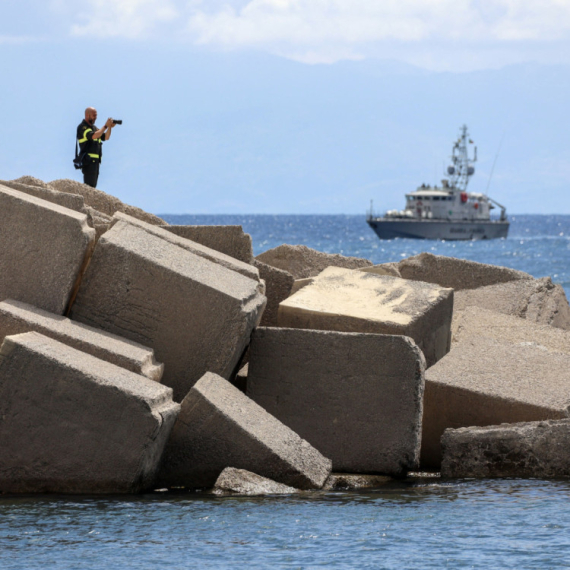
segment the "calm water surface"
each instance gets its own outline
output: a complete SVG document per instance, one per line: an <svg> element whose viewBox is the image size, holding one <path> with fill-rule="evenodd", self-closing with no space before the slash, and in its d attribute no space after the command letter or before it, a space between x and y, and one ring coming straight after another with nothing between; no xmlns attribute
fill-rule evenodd
<svg viewBox="0 0 570 570"><path fill-rule="evenodd" d="M342 493L317 492L287 497L245 498L218 498L197 494L152 493L135 497L72 497L66 496L0 497L0 569L80 569L293 568L380 568L391 569L444 568L570 568L570 482L528 480L442 481L435 478L394 483L373 491ZM379 241L361 216L162 216L173 224L240 224L252 236L255 254L284 243L303 244L324 251L366 257L377 263L396 260L425 251L521 269L537 277L550 276L570 293L570 216L513 216L508 239L479 242L440 242L409 240Z"/></svg>

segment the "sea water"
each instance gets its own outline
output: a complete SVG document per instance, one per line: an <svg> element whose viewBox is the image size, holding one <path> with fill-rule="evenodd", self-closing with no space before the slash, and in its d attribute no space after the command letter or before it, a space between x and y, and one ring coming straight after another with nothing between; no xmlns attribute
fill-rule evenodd
<svg viewBox="0 0 570 570"><path fill-rule="evenodd" d="M132 497L24 496L16 497L0 496L0 569L77 569L298 568L383 568L387 569L452 568L570 568L570 482L531 480L443 480L419 477L391 483L378 489L355 492L308 492L297 496L248 498L220 498L199 494L158 491ZM324 251L368 258L375 263L396 261L425 251L520 269L536 277L550 276L570 294L570 216L513 216L508 239L477 242L443 242L396 239L381 242L368 227L363 216L162 216L171 224L240 224L252 237L255 255L283 243L302 244Z"/></svg>

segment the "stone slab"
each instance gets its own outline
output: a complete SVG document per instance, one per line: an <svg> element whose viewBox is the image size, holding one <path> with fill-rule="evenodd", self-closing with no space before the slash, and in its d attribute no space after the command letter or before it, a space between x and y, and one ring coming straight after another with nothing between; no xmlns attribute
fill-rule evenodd
<svg viewBox="0 0 570 570"><path fill-rule="evenodd" d="M289 273L256 260L252 263L259 271L260 278L264 280L266 289L265 291L268 301L260 323L261 326L277 326L279 305L284 300L290 296L294 281L294 277Z"/></svg>
<svg viewBox="0 0 570 570"><path fill-rule="evenodd" d="M226 467L247 470L289 486L302 489L322 487L331 470L331 462L309 444L224 379L215 374L207 373L192 388L182 403L181 412L165 451L158 479L162 486L211 487Z"/></svg>
<svg viewBox="0 0 570 570"><path fill-rule="evenodd" d="M544 479L555 478L570 478L570 419L564 419L493 426L450 429L445 431L441 441L443 450L442 477L496 478L505 477L538 478Z"/></svg>
<svg viewBox="0 0 570 570"><path fill-rule="evenodd" d="M0 184L10 188L36 197L59 205L72 210L85 213L85 206L84 199L81 195L60 192L47 186L41 186L25 184L14 181L4 181L0 180Z"/></svg>
<svg viewBox="0 0 570 570"><path fill-rule="evenodd" d="M564 418L569 415L570 397L570 355L548 351L529 343L512 343L494 338L472 337L453 345L449 354L426 372L421 460L423 467L439 468L441 461L440 439L445 429L473 426L480 426Z"/></svg>
<svg viewBox="0 0 570 570"><path fill-rule="evenodd" d="M253 257L252 240L250 235L244 232L241 225L165 225L164 229L184 238L200 244L248 264L252 263Z"/></svg>
<svg viewBox="0 0 570 570"><path fill-rule="evenodd" d="M339 491L363 489L378 488L395 481L392 477L379 475L357 474L332 473L323 486L323 490L332 491Z"/></svg>
<svg viewBox="0 0 570 570"><path fill-rule="evenodd" d="M331 460L334 470L356 473L378 473L400 475L419 466L424 379L424 357L412 339L402 336L259 327L252 336L247 384L247 395Z"/></svg>
<svg viewBox="0 0 570 570"><path fill-rule="evenodd" d="M277 323L280 327L403 335L411 337L424 353L427 365L431 366L448 352L451 338L450 330L453 307L453 290L418 281L411 281L390 276L331 267L322 272L311 284L305 286L280 304Z"/></svg>
<svg viewBox="0 0 570 570"><path fill-rule="evenodd" d="M61 314L65 312L89 257L95 238L95 231L88 227L86 215L0 185L0 301L9 298L23 301L56 314Z"/></svg>
<svg viewBox="0 0 570 570"><path fill-rule="evenodd" d="M553 284L550 277L538 279L522 279L506 283L481 287L477 289L458 291L455 295L455 310L460 311L470 306L474 306L509 315L521 317L534 322L570 330L570 307L563 288L557 284Z"/></svg>
<svg viewBox="0 0 570 570"><path fill-rule="evenodd" d="M456 291L467 289L476 289L480 287L521 280L532 280L533 278L530 274L505 267L481 263L473 261L444 256L424 252L418 255L401 260L397 265L398 270L403 278L437 284L443 287L452 288Z"/></svg>
<svg viewBox="0 0 570 570"><path fill-rule="evenodd" d="M48 312L18 301L7 300L0 303L0 342L8 336L34 331L86 353L146 377L152 380L160 382L163 372L163 365L156 362L152 349L114 335Z"/></svg>
<svg viewBox="0 0 570 570"><path fill-rule="evenodd" d="M86 205L108 216L113 216L115 212L122 212L128 215L154 225L166 225L165 221L156 215L146 212L138 207L123 203L121 200L101 190L71 179L60 179L49 182L48 186L60 192L82 195Z"/></svg>
<svg viewBox="0 0 570 570"><path fill-rule="evenodd" d="M374 273L380 275L390 275L396 277L402 277L398 268L398 263L391 262L382 264L374 265L370 267L364 267L360 269L360 271Z"/></svg>
<svg viewBox="0 0 570 570"><path fill-rule="evenodd" d="M146 489L152 484L164 446L180 409L172 400L172 391L167 387L34 332L4 338L0 351L0 491L14 493L132 493Z"/></svg>
<svg viewBox="0 0 570 570"><path fill-rule="evenodd" d="M161 227L152 225L122 213L118 212L113 215L114 220L132 224L147 232L212 262L220 265L245 276L253 280L259 281L259 273L257 269L249 264L240 261L223 253L184 238Z"/></svg>
<svg viewBox="0 0 570 570"><path fill-rule="evenodd" d="M154 349L157 360L164 363L165 367L162 383L173 388L175 401L181 401L195 382L207 371L213 371L226 378L230 377L249 341L250 333L260 320L266 299L259 291L260 283L194 254L133 224L118 221L98 242L70 314L72 319L118 335Z"/></svg>
<svg viewBox="0 0 570 570"><path fill-rule="evenodd" d="M332 266L350 269L356 269L368 266L373 266L371 261L361 258L344 256L339 254L331 254L318 251L303 245L292 245L284 244L269 250L257 256L257 260L290 273L296 279L301 279L318 275L325 269Z"/></svg>
<svg viewBox="0 0 570 570"><path fill-rule="evenodd" d="M217 495L237 495L256 496L274 494L288 494L299 493L298 489L276 482L245 470L229 467L224 469L216 481L214 486L213 493Z"/></svg>

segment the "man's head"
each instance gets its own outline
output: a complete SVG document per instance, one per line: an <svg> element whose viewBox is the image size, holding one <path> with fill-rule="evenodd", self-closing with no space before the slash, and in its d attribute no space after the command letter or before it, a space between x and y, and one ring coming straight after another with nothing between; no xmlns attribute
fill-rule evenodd
<svg viewBox="0 0 570 570"><path fill-rule="evenodd" d="M94 124L97 118L97 111L94 107L89 107L85 109L85 119L90 125Z"/></svg>

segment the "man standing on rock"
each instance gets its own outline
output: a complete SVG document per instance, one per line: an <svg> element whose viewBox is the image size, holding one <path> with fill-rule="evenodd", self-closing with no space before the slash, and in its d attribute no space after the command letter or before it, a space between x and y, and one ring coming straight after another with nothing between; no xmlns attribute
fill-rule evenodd
<svg viewBox="0 0 570 570"><path fill-rule="evenodd" d="M84 177L84 183L95 188L97 183L102 154L102 142L110 139L112 129L115 124L112 118L109 118L101 129L95 126L95 122L97 118L97 113L96 109L92 107L88 107L85 111L85 118L80 124L77 129L77 138L80 148L80 154L84 156L82 170Z"/></svg>

